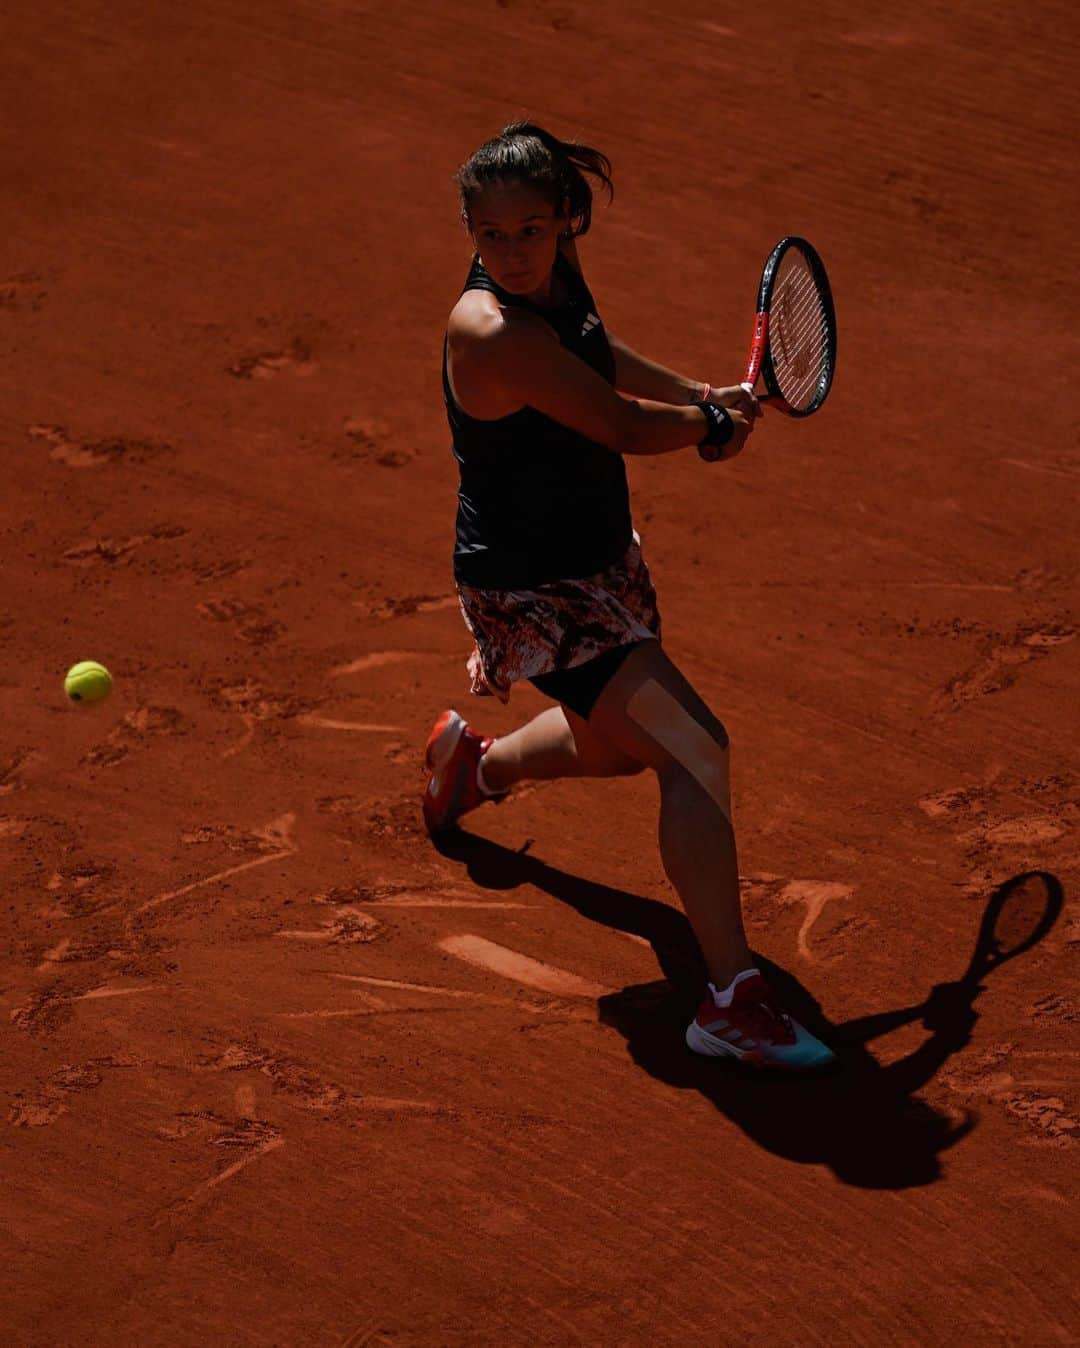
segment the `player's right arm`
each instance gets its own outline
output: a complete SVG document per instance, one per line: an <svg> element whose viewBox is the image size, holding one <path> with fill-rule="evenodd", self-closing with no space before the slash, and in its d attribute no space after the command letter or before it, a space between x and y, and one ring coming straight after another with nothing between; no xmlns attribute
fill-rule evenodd
<svg viewBox="0 0 1080 1348"><path fill-rule="evenodd" d="M597 373L571 352L565 350L546 323L526 311L499 308L485 296L472 301L473 291L454 309L448 329L451 375L456 398L467 414L484 419L497 419L528 405L597 443L623 455L656 455L699 444L707 431L706 415L697 407L621 398ZM732 410L734 433L723 454L732 458L742 447L752 427L739 411Z"/></svg>

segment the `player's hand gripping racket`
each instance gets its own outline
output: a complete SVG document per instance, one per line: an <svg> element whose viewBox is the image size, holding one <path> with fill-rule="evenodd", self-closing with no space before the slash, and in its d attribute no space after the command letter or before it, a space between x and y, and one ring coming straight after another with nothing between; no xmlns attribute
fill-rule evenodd
<svg viewBox="0 0 1080 1348"><path fill-rule="evenodd" d="M819 410L829 395L836 363L837 329L830 283L820 256L806 239L788 235L774 247L765 262L759 288L756 314L743 387L752 394L760 376L767 390L758 400L792 417L806 417ZM700 455L709 459L708 446Z"/></svg>

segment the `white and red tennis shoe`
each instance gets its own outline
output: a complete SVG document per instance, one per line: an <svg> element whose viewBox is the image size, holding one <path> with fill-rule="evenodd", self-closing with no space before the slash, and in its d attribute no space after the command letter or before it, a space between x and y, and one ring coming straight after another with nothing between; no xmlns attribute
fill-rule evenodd
<svg viewBox="0 0 1080 1348"><path fill-rule="evenodd" d="M800 1072L816 1070L830 1065L836 1060L833 1051L812 1035L780 1007L760 971L755 968L743 971L722 994L710 983L702 1004L686 1032L686 1042L693 1051L702 1055L733 1058L750 1066Z"/></svg>
<svg viewBox="0 0 1080 1348"><path fill-rule="evenodd" d="M425 755L425 763L431 774L423 794L423 816L429 834L434 835L452 828L460 817L486 801L505 794L486 791L481 784L479 773L480 760L494 741L494 737L481 737L454 709L448 709L437 719L428 738Z"/></svg>

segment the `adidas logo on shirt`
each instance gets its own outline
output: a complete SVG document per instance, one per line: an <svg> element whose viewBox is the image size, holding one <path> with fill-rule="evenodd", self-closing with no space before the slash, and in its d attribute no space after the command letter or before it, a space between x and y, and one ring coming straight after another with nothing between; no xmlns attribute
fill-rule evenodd
<svg viewBox="0 0 1080 1348"><path fill-rule="evenodd" d="M590 311L584 322L580 335L584 336L591 332L596 327L600 325L600 321L599 317Z"/></svg>

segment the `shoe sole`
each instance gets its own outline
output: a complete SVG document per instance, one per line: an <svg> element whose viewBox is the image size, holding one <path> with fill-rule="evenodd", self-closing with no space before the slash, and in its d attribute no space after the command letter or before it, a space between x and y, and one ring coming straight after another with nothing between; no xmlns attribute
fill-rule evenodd
<svg viewBox="0 0 1080 1348"><path fill-rule="evenodd" d="M695 1020L688 1026L685 1037L687 1045L693 1052L705 1056L729 1058L756 1070L771 1070L794 1074L809 1074L822 1072L834 1066L836 1062L835 1054L815 1062L801 1063L786 1063L782 1060L770 1059L757 1050L741 1050L702 1029Z"/></svg>
<svg viewBox="0 0 1080 1348"><path fill-rule="evenodd" d="M685 1037L688 1047L696 1053L705 1056L726 1057L753 1067L759 1068L766 1065L761 1055L756 1050L741 1050L702 1029L695 1020L688 1026Z"/></svg>
<svg viewBox="0 0 1080 1348"><path fill-rule="evenodd" d="M458 743L466 727L466 723L456 711L448 710L439 718L430 734L425 753L425 764L430 771L434 772L448 763L456 751Z"/></svg>
<svg viewBox="0 0 1080 1348"><path fill-rule="evenodd" d="M425 765L434 777L448 771L467 723L454 710L447 710L432 729L425 751ZM443 818L436 822L431 820L425 810L425 822L431 836L448 831L454 826L457 818L456 808L463 787L462 774L458 771L452 785Z"/></svg>

